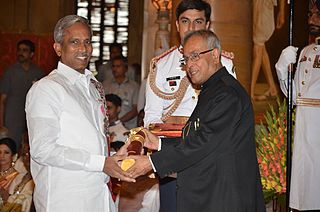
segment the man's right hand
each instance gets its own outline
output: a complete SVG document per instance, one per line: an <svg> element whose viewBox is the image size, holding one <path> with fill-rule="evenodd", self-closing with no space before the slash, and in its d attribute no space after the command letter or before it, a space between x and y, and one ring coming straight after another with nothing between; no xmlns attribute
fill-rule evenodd
<svg viewBox="0 0 320 212"><path fill-rule="evenodd" d="M277 70L284 71L284 70L288 70L288 66L292 63L292 64L296 63L297 53L298 47L288 46L282 52L278 60L278 61L275 66Z"/></svg>
<svg viewBox="0 0 320 212"><path fill-rule="evenodd" d="M135 180L130 174L125 172L120 168L119 164L120 164L122 160L126 158L126 155L112 155L114 156L106 157L104 166L103 171L105 173L110 176L118 179L122 181L131 182L135 182Z"/></svg>

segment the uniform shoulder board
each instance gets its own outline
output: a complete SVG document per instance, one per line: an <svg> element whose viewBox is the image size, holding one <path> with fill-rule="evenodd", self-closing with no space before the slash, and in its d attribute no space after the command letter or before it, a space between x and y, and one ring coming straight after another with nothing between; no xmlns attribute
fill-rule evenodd
<svg viewBox="0 0 320 212"><path fill-rule="evenodd" d="M175 46L171 48L159 55L153 58L152 57L152 61L158 62L156 61L158 61L162 58L163 58L169 54L173 51L179 47Z"/></svg>
<svg viewBox="0 0 320 212"><path fill-rule="evenodd" d="M228 59L233 60L234 58L234 53L232 52L227 52L229 51L222 50L221 53L222 56L227 58Z"/></svg>

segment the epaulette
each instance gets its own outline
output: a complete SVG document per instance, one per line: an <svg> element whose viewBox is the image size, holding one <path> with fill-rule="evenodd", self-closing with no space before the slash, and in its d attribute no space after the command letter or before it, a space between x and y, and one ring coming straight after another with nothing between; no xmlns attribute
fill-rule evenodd
<svg viewBox="0 0 320 212"><path fill-rule="evenodd" d="M221 56L222 56L228 59L233 60L234 58L234 53L233 52L229 52L224 50L221 51Z"/></svg>
<svg viewBox="0 0 320 212"><path fill-rule="evenodd" d="M163 58L172 52L179 47L175 46L174 46L172 47L166 51L157 56L153 58L152 58L151 62L156 62L160 60L162 58Z"/></svg>

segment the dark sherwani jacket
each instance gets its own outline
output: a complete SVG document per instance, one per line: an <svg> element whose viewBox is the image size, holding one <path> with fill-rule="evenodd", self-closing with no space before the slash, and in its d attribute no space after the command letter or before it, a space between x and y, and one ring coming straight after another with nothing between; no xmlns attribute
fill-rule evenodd
<svg viewBox="0 0 320 212"><path fill-rule="evenodd" d="M254 116L251 101L244 88L223 67L214 74L203 84L197 105L190 118L183 130L183 138L172 138L162 139L162 150L151 155L152 160L156 170L160 177L164 177L172 173L177 172L177 211L182 212L255 212L265 211L262 189L256 154L254 135Z"/></svg>

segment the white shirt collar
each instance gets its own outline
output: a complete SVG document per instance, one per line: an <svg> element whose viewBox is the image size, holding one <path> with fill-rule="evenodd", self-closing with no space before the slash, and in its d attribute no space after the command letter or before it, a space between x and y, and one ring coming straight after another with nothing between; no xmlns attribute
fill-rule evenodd
<svg viewBox="0 0 320 212"><path fill-rule="evenodd" d="M89 85L91 77L92 78L95 79L92 73L92 72L87 69L85 69L84 74L82 74L59 61L58 65L57 72L63 75L73 84L77 81L81 79L82 78L86 78L87 85L88 83Z"/></svg>

